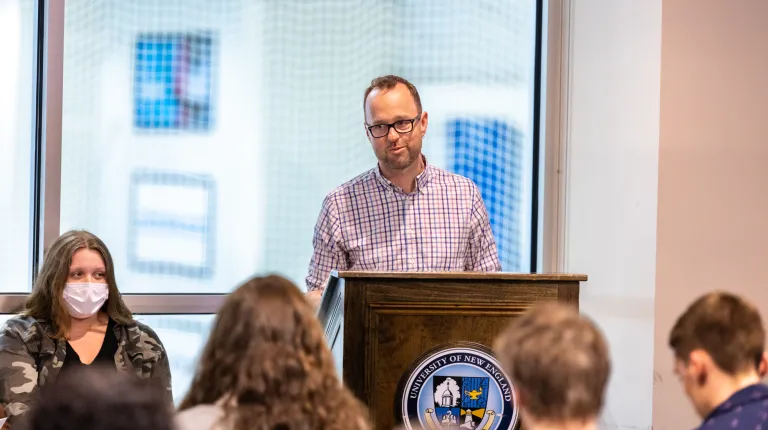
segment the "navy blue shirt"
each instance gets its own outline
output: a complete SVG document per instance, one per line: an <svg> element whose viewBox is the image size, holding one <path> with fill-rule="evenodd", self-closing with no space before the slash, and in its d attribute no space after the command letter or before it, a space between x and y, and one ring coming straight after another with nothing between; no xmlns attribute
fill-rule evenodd
<svg viewBox="0 0 768 430"><path fill-rule="evenodd" d="M768 386L761 384L754 384L734 393L731 397L716 408L706 417L699 429L704 430L744 429L755 430L768 429Z"/></svg>

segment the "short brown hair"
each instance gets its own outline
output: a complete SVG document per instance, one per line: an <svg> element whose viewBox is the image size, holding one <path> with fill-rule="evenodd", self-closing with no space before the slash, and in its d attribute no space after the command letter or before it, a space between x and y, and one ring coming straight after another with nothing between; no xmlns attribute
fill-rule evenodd
<svg viewBox="0 0 768 430"><path fill-rule="evenodd" d="M394 75L385 75L373 79L369 87L364 91L363 106L365 112L365 109L367 98L374 89L385 90L391 90L398 84L402 84L407 87L413 98L417 108L418 113L422 114L422 106L419 94L415 86L409 81L402 77Z"/></svg>
<svg viewBox="0 0 768 430"><path fill-rule="evenodd" d="M45 255L42 266L34 284L32 292L26 301L22 314L51 322L55 332L55 337L60 339L65 337L70 327L70 316L63 299L63 291L68 278L73 254L80 249L88 249L98 251L105 263L105 279L108 286L108 298L101 310L107 312L110 318L120 325L127 325L133 322L132 314L121 298L117 285L112 257L104 242L95 235L85 230L72 230L63 234L54 241Z"/></svg>
<svg viewBox="0 0 768 430"><path fill-rule="evenodd" d="M203 404L212 404L224 399L225 421L233 430L293 428L339 430L368 428L366 409L341 382L338 378L332 354L326 343L324 331L313 309L299 290L290 280L274 275L250 279L229 295L217 314L215 322L199 361L190 389L178 409L184 410Z"/></svg>
<svg viewBox="0 0 768 430"><path fill-rule="evenodd" d="M494 349L503 368L507 372L519 394L524 408L535 418L559 421L593 419L599 414L603 404L604 393L611 367L608 348L603 336L591 320L581 315L574 306L553 302L549 302L534 307L518 318L497 338Z"/></svg>
<svg viewBox="0 0 768 430"><path fill-rule="evenodd" d="M711 292L695 300L677 320L669 335L669 345L673 350L676 357L687 362L692 351L699 349L706 351L720 369L729 374L733 375L750 368L754 368L758 365L764 350L765 332L760 315L756 307L737 295L725 292Z"/></svg>

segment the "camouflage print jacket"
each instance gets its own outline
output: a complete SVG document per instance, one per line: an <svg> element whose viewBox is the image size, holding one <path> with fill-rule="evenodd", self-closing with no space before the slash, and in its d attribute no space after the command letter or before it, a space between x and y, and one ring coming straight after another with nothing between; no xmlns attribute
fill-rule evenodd
<svg viewBox="0 0 768 430"><path fill-rule="evenodd" d="M24 414L29 408L38 387L53 383L64 362L66 354L66 340L53 338L53 328L50 322L25 316L18 316L7 321L0 329L0 404L9 418L8 423L13 424L14 417ZM118 348L114 358L117 370L132 373L165 391L168 404L172 405L171 377L168 358L163 345L155 332L147 326L137 321L129 325L113 325L118 342Z"/></svg>

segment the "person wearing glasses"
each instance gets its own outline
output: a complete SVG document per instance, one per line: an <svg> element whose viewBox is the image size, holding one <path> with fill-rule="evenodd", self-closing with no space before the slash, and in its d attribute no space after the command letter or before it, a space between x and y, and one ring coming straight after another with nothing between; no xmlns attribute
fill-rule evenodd
<svg viewBox="0 0 768 430"><path fill-rule="evenodd" d="M314 231L312 256L306 281L309 300L317 306L331 270L393 271L500 271L501 267L487 212L478 187L469 179L430 165L421 151L423 138L428 127L428 113L423 111L418 91L413 84L400 76L388 75L374 79L364 93L365 130L379 165L332 190L325 198Z"/></svg>

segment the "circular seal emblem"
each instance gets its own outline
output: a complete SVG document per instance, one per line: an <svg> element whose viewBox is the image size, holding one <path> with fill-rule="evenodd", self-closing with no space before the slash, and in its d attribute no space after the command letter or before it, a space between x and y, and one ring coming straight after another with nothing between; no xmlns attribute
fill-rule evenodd
<svg viewBox="0 0 768 430"><path fill-rule="evenodd" d="M415 362L401 379L396 396L396 413L407 429L461 429L506 430L515 428L518 420L518 409L512 383L488 348L479 344L464 342L433 348Z"/></svg>

